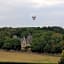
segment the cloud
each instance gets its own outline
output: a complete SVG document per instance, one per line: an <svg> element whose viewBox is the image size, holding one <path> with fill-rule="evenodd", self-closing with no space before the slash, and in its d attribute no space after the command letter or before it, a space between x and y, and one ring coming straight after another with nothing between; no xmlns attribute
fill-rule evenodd
<svg viewBox="0 0 64 64"><path fill-rule="evenodd" d="M33 6L34 7L41 7L42 6L43 7L55 5L64 3L64 0L0 0L0 5L3 4L9 6L16 6L14 7L18 6L22 6L22 5L26 6L26 4L29 4Z"/></svg>
<svg viewBox="0 0 64 64"><path fill-rule="evenodd" d="M15 6L27 6L28 4L33 6L34 7L38 7L36 8L41 7L54 6L59 4L63 4L64 2L64 0L6 0L6 3L8 3L8 5Z"/></svg>
<svg viewBox="0 0 64 64"><path fill-rule="evenodd" d="M37 7L41 7L54 6L55 5L64 3L64 0L32 0L32 2L33 6Z"/></svg>

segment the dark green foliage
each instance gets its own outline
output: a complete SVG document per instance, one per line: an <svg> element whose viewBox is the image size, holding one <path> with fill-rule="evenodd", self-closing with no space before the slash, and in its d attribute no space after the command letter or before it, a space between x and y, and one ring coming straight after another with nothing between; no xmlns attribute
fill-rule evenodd
<svg viewBox="0 0 64 64"><path fill-rule="evenodd" d="M54 31L46 30L48 31L42 30L38 30L40 31L36 31L34 35L33 33L32 46L31 50L34 52L39 52L52 53L61 53L63 48L62 49L63 45L63 42L60 41L63 41L63 34L58 32L58 33Z"/></svg>
<svg viewBox="0 0 64 64"><path fill-rule="evenodd" d="M34 52L44 53L42 52L47 53L61 53L64 48L64 29L63 28L54 26L55 27L41 27L43 28L37 27L25 27L21 28L17 27L19 28L14 28L8 27L0 28L0 49L3 49L1 48L10 50L11 49L16 50L20 50L21 48L21 44L20 39L25 36L26 38L30 33L32 36L31 50ZM15 36L17 37L14 37Z"/></svg>
<svg viewBox="0 0 64 64"><path fill-rule="evenodd" d="M12 50L19 50L20 48L20 41L18 39L10 38L6 38L2 40L0 40L0 48L8 50L14 49Z"/></svg>
<svg viewBox="0 0 64 64"><path fill-rule="evenodd" d="M1 49L4 43L4 41L0 39L0 47Z"/></svg>

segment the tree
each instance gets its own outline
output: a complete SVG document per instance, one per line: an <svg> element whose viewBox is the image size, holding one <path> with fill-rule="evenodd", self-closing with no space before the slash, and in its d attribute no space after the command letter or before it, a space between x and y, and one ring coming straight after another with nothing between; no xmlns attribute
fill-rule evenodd
<svg viewBox="0 0 64 64"><path fill-rule="evenodd" d="M0 47L1 49L4 43L4 40L0 39Z"/></svg>
<svg viewBox="0 0 64 64"><path fill-rule="evenodd" d="M2 47L4 49L10 50L11 49L16 50L20 49L20 41L18 39L10 38L6 38L4 41L4 43Z"/></svg>

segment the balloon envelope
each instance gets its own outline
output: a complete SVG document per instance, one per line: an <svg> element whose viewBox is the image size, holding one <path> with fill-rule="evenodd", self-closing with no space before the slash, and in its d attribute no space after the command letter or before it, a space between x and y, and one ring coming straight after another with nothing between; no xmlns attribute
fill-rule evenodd
<svg viewBox="0 0 64 64"><path fill-rule="evenodd" d="M36 16L32 16L32 19L35 20L36 18Z"/></svg>

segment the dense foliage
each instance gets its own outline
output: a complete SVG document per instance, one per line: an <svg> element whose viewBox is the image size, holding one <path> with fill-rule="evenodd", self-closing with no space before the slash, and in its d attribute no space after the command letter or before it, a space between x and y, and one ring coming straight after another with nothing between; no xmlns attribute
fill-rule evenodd
<svg viewBox="0 0 64 64"><path fill-rule="evenodd" d="M6 27L0 28L0 49L5 49L10 50L11 49L16 50L20 50L21 49L21 45L20 40L23 36L27 37L30 33L32 36L31 51L33 52L37 52L41 53L45 52L46 53L61 53L64 48L64 29L60 27L55 27L57 26L53 27L40 27L42 28L38 27L31 27L17 28Z"/></svg>
<svg viewBox="0 0 64 64"><path fill-rule="evenodd" d="M55 53L59 53L60 52L61 54L63 47L64 49L63 43L64 45L63 35L62 34L51 31L45 31L41 32L40 34L40 32L33 35L34 40L33 38L32 49L32 51L42 52Z"/></svg>

